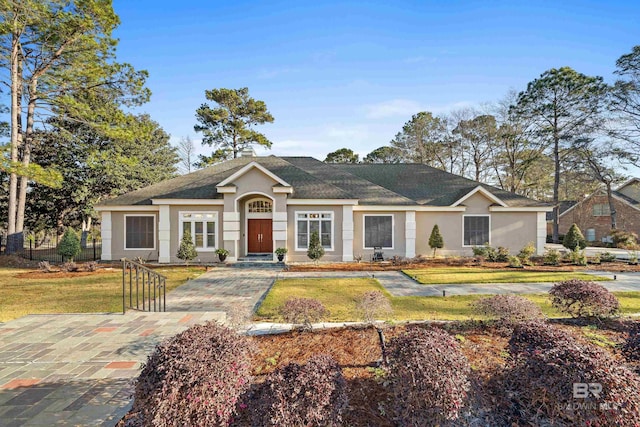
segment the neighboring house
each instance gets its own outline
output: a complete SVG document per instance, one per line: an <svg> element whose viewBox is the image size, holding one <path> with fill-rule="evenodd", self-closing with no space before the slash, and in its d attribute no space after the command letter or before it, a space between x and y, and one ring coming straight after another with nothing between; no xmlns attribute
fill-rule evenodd
<svg viewBox="0 0 640 427"><path fill-rule="evenodd" d="M102 260L139 257L164 263L177 262L176 254L184 230L190 229L202 263L215 261L214 249L224 248L230 251L228 260L233 261L253 253L272 253L277 247L286 247L288 261L307 261L306 253L311 233L317 231L325 251L324 261L351 261L359 255L368 260L376 247L382 247L385 258L394 256L409 257L430 253L428 238L434 225L438 224L444 239L442 254L470 255L474 246L488 243L494 246L506 246L513 254L532 241L541 254L545 243L545 214L551 209L548 205L423 165L413 164L327 164L309 157L257 157L244 152L241 157L135 191L104 202L96 208L102 215Z"/></svg>
<svg viewBox="0 0 640 427"><path fill-rule="evenodd" d="M611 224L610 207L605 189L600 189L564 211L559 216L559 234L565 234L573 223L577 224L588 241L608 241L611 230ZM612 192L616 213L617 229L633 232L640 233L640 179L634 177Z"/></svg>

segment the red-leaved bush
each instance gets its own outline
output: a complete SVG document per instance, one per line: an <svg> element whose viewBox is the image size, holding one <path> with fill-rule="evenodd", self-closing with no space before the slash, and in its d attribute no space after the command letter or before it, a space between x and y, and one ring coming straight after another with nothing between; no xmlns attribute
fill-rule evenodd
<svg viewBox="0 0 640 427"><path fill-rule="evenodd" d="M340 367L330 355L313 355L305 365L291 363L273 372L254 394L253 401L248 405L252 410L252 425L261 427L334 426L341 425L341 413L347 407L346 383Z"/></svg>
<svg viewBox="0 0 640 427"><path fill-rule="evenodd" d="M386 369L389 386L394 398L396 415L401 425L416 426L433 425L458 418L461 409L465 404L470 383L469 379L470 369L469 362L461 352L457 342L451 335L440 329L413 328L389 341L389 355L390 363Z"/></svg>
<svg viewBox="0 0 640 427"><path fill-rule="evenodd" d="M381 291L367 291L359 297L356 304L357 308L365 322L371 323L380 318L388 317L393 311L389 300Z"/></svg>
<svg viewBox="0 0 640 427"><path fill-rule="evenodd" d="M236 334L233 330L213 322L208 322L190 328L159 344L149 357L136 383L133 408L134 418L128 421L128 425L137 426L225 426L234 414L237 399L248 388L250 380L250 354L253 348L247 338Z"/></svg>
<svg viewBox="0 0 640 427"><path fill-rule="evenodd" d="M303 330L312 330L312 323L318 322L325 318L328 314L327 310L321 302L315 299L309 298L298 298L292 297L287 299L283 305L278 310L286 322L300 325Z"/></svg>
<svg viewBox="0 0 640 427"><path fill-rule="evenodd" d="M528 425L637 426L640 421L640 378L628 369L622 366L605 350L581 341L569 332L546 323L533 321L516 325L509 346L511 356L503 375L504 401L502 406L511 408L511 416L514 421ZM575 383L597 384L595 392L585 396L583 391L574 397Z"/></svg>
<svg viewBox="0 0 640 427"><path fill-rule="evenodd" d="M630 334L628 338L622 346L622 352L626 358L632 361L636 362L640 362L640 330Z"/></svg>
<svg viewBox="0 0 640 427"><path fill-rule="evenodd" d="M471 303L471 305L475 312L496 319L496 324L499 329L510 332L515 325L521 322L532 320L540 320L544 319L544 315L538 305L526 298L515 295L496 295L480 299Z"/></svg>
<svg viewBox="0 0 640 427"><path fill-rule="evenodd" d="M555 284L549 292L553 306L562 312L566 313L573 317L605 317L615 315L619 310L619 302L617 298L603 286L591 281L586 281L575 279L571 279Z"/></svg>

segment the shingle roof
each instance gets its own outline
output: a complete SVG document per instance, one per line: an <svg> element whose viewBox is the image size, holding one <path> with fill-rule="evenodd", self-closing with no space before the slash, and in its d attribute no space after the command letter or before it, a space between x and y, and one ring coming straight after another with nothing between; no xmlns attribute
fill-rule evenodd
<svg viewBox="0 0 640 427"><path fill-rule="evenodd" d="M152 199L221 199L223 195L217 192L216 185L238 171L251 162L256 162L291 185L293 189L292 199L357 199L360 205L416 205L449 206L479 185L477 182L424 165L414 164L327 164L310 157L269 157L243 157L235 159L143 188L103 202L103 206L124 205L150 205ZM510 206L545 206L545 204L480 183L486 189Z"/></svg>

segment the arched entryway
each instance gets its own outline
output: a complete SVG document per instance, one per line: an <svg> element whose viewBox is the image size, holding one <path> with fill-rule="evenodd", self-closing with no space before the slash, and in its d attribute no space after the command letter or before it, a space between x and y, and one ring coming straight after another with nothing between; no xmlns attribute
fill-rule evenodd
<svg viewBox="0 0 640 427"><path fill-rule="evenodd" d="M245 218L246 222L245 227L246 246L245 246L247 254L273 254L273 203L270 199L263 197L248 199L245 204Z"/></svg>

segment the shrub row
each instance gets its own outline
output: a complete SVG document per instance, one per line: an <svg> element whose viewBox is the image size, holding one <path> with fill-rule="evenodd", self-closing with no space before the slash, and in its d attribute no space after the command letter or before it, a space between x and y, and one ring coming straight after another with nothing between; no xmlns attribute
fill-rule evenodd
<svg viewBox="0 0 640 427"><path fill-rule="evenodd" d="M605 350L582 342L570 333L542 322L526 322L516 326L509 344L511 357L504 374L504 397L509 396L506 406L513 407L512 415L526 422L540 424L555 424L602 426L634 426L640 424L640 378L628 369L622 366ZM575 383L596 384L595 392L574 394Z"/></svg>

